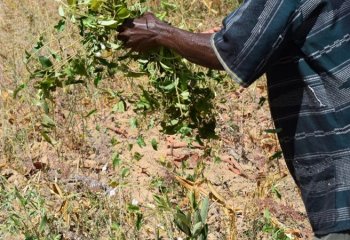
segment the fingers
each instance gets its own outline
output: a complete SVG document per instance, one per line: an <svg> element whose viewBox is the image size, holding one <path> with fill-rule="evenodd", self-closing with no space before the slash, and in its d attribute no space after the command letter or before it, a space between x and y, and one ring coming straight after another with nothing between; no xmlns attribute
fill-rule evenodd
<svg viewBox="0 0 350 240"><path fill-rule="evenodd" d="M134 50L134 44L135 46L134 40L131 39L129 34L128 31L129 30L127 30L123 32L118 34L117 37L117 39L123 42L123 46L126 48L132 48L130 49Z"/></svg>
<svg viewBox="0 0 350 240"><path fill-rule="evenodd" d="M124 20L123 25L122 23L119 27L118 25L117 31L119 32L122 32L129 28L135 27L134 26L134 19L133 19L127 18L129 19Z"/></svg>
<svg viewBox="0 0 350 240"><path fill-rule="evenodd" d="M118 34L116 37L118 40L122 41L125 48L129 48L133 51L142 52L147 51L151 48L156 46L155 38L157 34L149 30L155 25L156 17L151 13L145 13L142 17L135 19L127 19L121 26L117 28Z"/></svg>
<svg viewBox="0 0 350 240"><path fill-rule="evenodd" d="M221 30L221 27L214 27L214 28L204 31L201 33L205 33L212 34L218 32Z"/></svg>
<svg viewBox="0 0 350 240"><path fill-rule="evenodd" d="M127 33L126 34L124 30L123 32L122 32L117 35L117 39L125 43L126 42L128 41L129 37Z"/></svg>
<svg viewBox="0 0 350 240"><path fill-rule="evenodd" d="M117 35L117 39L122 41L125 48L129 48L133 51L142 52L147 51L151 48L155 47L155 45L154 36L150 35L148 30L135 28L131 28L125 30Z"/></svg>
<svg viewBox="0 0 350 240"><path fill-rule="evenodd" d="M218 32L223 28L219 27L216 27L214 28L213 29L214 32Z"/></svg>
<svg viewBox="0 0 350 240"><path fill-rule="evenodd" d="M143 29L148 29L147 24L147 20L144 18L141 18L137 19L129 19L125 20L123 24L118 27L117 30L120 33L126 31L128 29L132 29L136 28Z"/></svg>

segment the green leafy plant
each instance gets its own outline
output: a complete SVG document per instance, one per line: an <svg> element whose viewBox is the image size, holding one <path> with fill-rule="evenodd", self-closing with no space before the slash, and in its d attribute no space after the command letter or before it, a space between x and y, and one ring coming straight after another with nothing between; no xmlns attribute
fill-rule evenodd
<svg viewBox="0 0 350 240"><path fill-rule="evenodd" d="M178 208L174 217L174 221L176 225L182 232L186 234L188 240L203 240L207 239L208 233L208 225L206 222L208 214L209 204L209 198L207 197L203 199L200 203L196 201L195 193L191 191L190 196L191 210L187 213Z"/></svg>
<svg viewBox="0 0 350 240"><path fill-rule="evenodd" d="M6 213L5 218L1 220L0 231L14 234L22 233L25 237L25 239L41 239L44 235L48 239L59 239L61 238L60 234L55 231L51 231L54 227L55 224L53 220L54 217L47 211L45 199L40 196L35 188L29 187L27 191L23 193L15 187L9 188L5 179L1 177L0 180L0 197L1 203L0 208L2 212ZM6 226L6 228L2 228Z"/></svg>
<svg viewBox="0 0 350 240"><path fill-rule="evenodd" d="M268 233L271 235L271 239L276 240L290 240L291 238L287 236L283 229L282 229L278 227L273 224L271 218L271 214L269 210L267 209L265 209L264 213L264 217L262 229L263 232Z"/></svg>
<svg viewBox="0 0 350 240"><path fill-rule="evenodd" d="M141 211L140 207L135 204L129 204L127 208L128 212L130 213L135 223L135 227L138 232L141 228L142 227L143 215Z"/></svg>
<svg viewBox="0 0 350 240"><path fill-rule="evenodd" d="M186 240L206 240L208 235L208 228L207 219L209 207L209 198L205 197L202 201L197 201L194 191L189 193L190 207L188 210L183 210L177 205L176 210L166 194L162 195L154 195L153 197L157 208L160 212L165 213L170 213L173 218L173 224L186 236Z"/></svg>
<svg viewBox="0 0 350 240"><path fill-rule="evenodd" d="M44 115L41 132L46 141L54 145L55 141L50 138L50 133L55 129L55 123L50 114L55 106L55 99L58 89L66 90L77 84L87 86L92 82L97 88L102 80L114 78L116 73L122 73L127 77L134 77L146 76L149 80L148 85L139 84L140 93L136 98L134 110L145 114L162 112L162 117L160 121L163 130L167 133L173 134L177 133L183 136L191 136L198 135L202 137L213 137L216 124L215 120L213 100L216 94L209 85L210 79L218 79L215 72L210 70L206 72L196 70L185 60L170 50L163 48L156 49L148 54L137 54L127 53L116 39L116 30L126 19L138 17L146 10L140 2L131 6L127 6L127 1L121 0L70 0L59 8L61 18L55 27L59 46L59 51L52 50L42 35L32 50L26 52L26 58L27 68L31 75L29 83L20 85L15 92L15 96L28 85L34 86L37 90L37 104L43 111ZM66 24L71 25L76 28L80 36L79 51L74 51L61 43L60 34L67 29ZM119 112L126 111L126 101L121 96L121 101L112 109ZM135 70L129 66L139 64L139 69Z"/></svg>

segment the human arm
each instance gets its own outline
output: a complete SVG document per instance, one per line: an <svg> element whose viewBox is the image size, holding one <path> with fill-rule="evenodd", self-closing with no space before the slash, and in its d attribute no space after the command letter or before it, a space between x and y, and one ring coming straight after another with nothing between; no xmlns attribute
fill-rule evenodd
<svg viewBox="0 0 350 240"><path fill-rule="evenodd" d="M123 41L126 47L139 52L147 51L158 46L163 46L172 49L183 57L196 64L206 67L219 70L224 70L214 51L210 43L211 39L212 33L194 33L177 28L159 20L151 13L146 13L140 18L128 21L119 28L118 39Z"/></svg>
<svg viewBox="0 0 350 240"><path fill-rule="evenodd" d="M234 11L225 18L222 23L222 29L214 34L198 33L191 33L171 26L155 18L153 14L147 13L140 18L133 20L129 25L125 24L120 28L118 39L125 41L125 46L137 51L146 51L157 46L164 46L174 50L184 57L195 63L215 69L225 69L229 76L243 87L247 87L267 71L270 66L278 59L280 54L284 52L285 45L293 40L293 29L296 29L300 21L302 21L302 16L298 10L300 1L277 0L246 0Z"/></svg>

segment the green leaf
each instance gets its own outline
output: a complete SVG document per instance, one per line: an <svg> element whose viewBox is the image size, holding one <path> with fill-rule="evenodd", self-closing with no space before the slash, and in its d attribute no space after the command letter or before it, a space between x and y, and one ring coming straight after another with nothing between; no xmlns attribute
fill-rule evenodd
<svg viewBox="0 0 350 240"><path fill-rule="evenodd" d="M217 164L221 163L222 161L222 159L220 157L216 156L214 158L214 163Z"/></svg>
<svg viewBox="0 0 350 240"><path fill-rule="evenodd" d="M115 167L120 165L121 163L121 159L119 154L117 153L115 154L114 155L112 159L112 164L114 169Z"/></svg>
<svg viewBox="0 0 350 240"><path fill-rule="evenodd" d="M278 151L272 155L269 159L270 161L275 160L282 158L283 154L283 152L282 151Z"/></svg>
<svg viewBox="0 0 350 240"><path fill-rule="evenodd" d="M209 207L209 199L207 195L202 201L201 203L200 210L201 219L203 223L206 223L206 220L208 215Z"/></svg>
<svg viewBox="0 0 350 240"><path fill-rule="evenodd" d="M187 91L185 91L181 93L181 96L183 100L188 100L190 95L191 94Z"/></svg>
<svg viewBox="0 0 350 240"><path fill-rule="evenodd" d="M69 76L72 77L76 77L76 75L87 76L88 76L86 64L86 59L82 58L75 58L69 62L69 66L64 69L65 73Z"/></svg>
<svg viewBox="0 0 350 240"><path fill-rule="evenodd" d="M115 222L114 221L111 225L111 229L115 231L119 231L121 227L120 224L119 224Z"/></svg>
<svg viewBox="0 0 350 240"><path fill-rule="evenodd" d="M155 122L154 118L152 118L149 123L147 127L149 129L147 130L154 128L155 124Z"/></svg>
<svg viewBox="0 0 350 240"><path fill-rule="evenodd" d="M161 4L162 8L163 8L167 11L173 11L177 9L178 7L178 5L177 4L166 1L161 1Z"/></svg>
<svg viewBox="0 0 350 240"><path fill-rule="evenodd" d="M144 137L141 135L139 135L137 139L137 143L141 148L146 146L146 144L144 140Z"/></svg>
<svg viewBox="0 0 350 240"><path fill-rule="evenodd" d="M25 51L25 61L26 65L29 61L29 60L31 57L32 56L31 53L29 53L26 49Z"/></svg>
<svg viewBox="0 0 350 240"><path fill-rule="evenodd" d="M96 11L98 11L101 6L102 5L104 1L102 0L91 0L90 5L91 10Z"/></svg>
<svg viewBox="0 0 350 240"><path fill-rule="evenodd" d="M127 210L130 212L139 212L140 211L140 207L136 205L130 204L128 204Z"/></svg>
<svg viewBox="0 0 350 240"><path fill-rule="evenodd" d="M260 97L258 105L259 105L259 109L260 108L263 106L267 99L264 97Z"/></svg>
<svg viewBox="0 0 350 240"><path fill-rule="evenodd" d="M162 196L154 195L153 198L154 199L156 203L158 208L161 210L166 211L170 211L172 210L171 205L171 203L169 201L168 196L164 196L164 197Z"/></svg>
<svg viewBox="0 0 350 240"><path fill-rule="evenodd" d="M167 91L174 89L176 85L174 84L176 83L172 83L170 84L165 86L161 86L159 87L165 90L169 90Z"/></svg>
<svg viewBox="0 0 350 240"><path fill-rule="evenodd" d="M39 228L39 232L43 232L45 229L47 225L48 219L47 220L47 216L45 213L43 217L42 215L42 217Z"/></svg>
<svg viewBox="0 0 350 240"><path fill-rule="evenodd" d="M33 236L26 234L24 240L34 240L37 239Z"/></svg>
<svg viewBox="0 0 350 240"><path fill-rule="evenodd" d="M126 108L126 105L124 101L121 101L119 102L113 106L112 112L118 112L122 113L125 112Z"/></svg>
<svg viewBox="0 0 350 240"><path fill-rule="evenodd" d="M62 235L60 234L56 235L53 239L54 240L61 240L62 239Z"/></svg>
<svg viewBox="0 0 350 240"><path fill-rule="evenodd" d="M99 83L102 79L102 77L103 76L99 75L95 77L94 82L95 87L97 87Z"/></svg>
<svg viewBox="0 0 350 240"><path fill-rule="evenodd" d="M54 146L55 142L51 139L47 133L43 131L40 132L45 141L49 143L50 145Z"/></svg>
<svg viewBox="0 0 350 240"><path fill-rule="evenodd" d="M71 6L76 5L76 1L78 0L67 0L68 5Z"/></svg>
<svg viewBox="0 0 350 240"><path fill-rule="evenodd" d="M172 121L171 119L170 125L174 126L175 125L179 123L179 120L177 119L173 119Z"/></svg>
<svg viewBox="0 0 350 240"><path fill-rule="evenodd" d="M53 64L50 59L44 56L39 56L39 61L44 68L49 68L53 66Z"/></svg>
<svg viewBox="0 0 350 240"><path fill-rule="evenodd" d="M115 20L106 20L104 21L99 21L98 23L103 26L107 26L111 27L112 26L117 26L115 25L119 22Z"/></svg>
<svg viewBox="0 0 350 240"><path fill-rule="evenodd" d="M110 141L112 146L114 146L118 144L119 143L117 139L114 137L112 137L111 141Z"/></svg>
<svg viewBox="0 0 350 240"><path fill-rule="evenodd" d="M114 50L120 49L121 45L120 44L112 43L110 41L109 46L110 48Z"/></svg>
<svg viewBox="0 0 350 240"><path fill-rule="evenodd" d="M175 106L176 107L183 110L187 110L188 109L188 105L179 103L176 103Z"/></svg>
<svg viewBox="0 0 350 240"><path fill-rule="evenodd" d="M131 128L135 128L133 129L138 128L138 122L136 118L131 118L130 120L130 124Z"/></svg>
<svg viewBox="0 0 350 240"><path fill-rule="evenodd" d="M195 224L201 222L202 222L200 212L198 209L193 213L191 214L194 215L193 221L194 219L193 224Z"/></svg>
<svg viewBox="0 0 350 240"><path fill-rule="evenodd" d="M19 92L23 90L23 89L27 87L27 85L25 84L21 84L14 90L13 97L14 98L16 99L18 95Z"/></svg>
<svg viewBox="0 0 350 240"><path fill-rule="evenodd" d="M143 215L140 213L137 214L136 224L135 222L136 228L138 231L141 229L142 225Z"/></svg>
<svg viewBox="0 0 350 240"><path fill-rule="evenodd" d="M39 40L34 47L35 50L39 50L40 49L44 46L43 42L44 40L43 36L40 36Z"/></svg>
<svg viewBox="0 0 350 240"><path fill-rule="evenodd" d="M57 25L54 26L55 29L59 32L60 32L64 31L65 27L65 20L61 19L57 24Z"/></svg>
<svg viewBox="0 0 350 240"><path fill-rule="evenodd" d="M158 149L158 144L157 140L153 138L151 142L152 147L156 152Z"/></svg>
<svg viewBox="0 0 350 240"><path fill-rule="evenodd" d="M195 210L197 209L197 204L194 191L191 191L189 194L189 198L191 205L192 209Z"/></svg>
<svg viewBox="0 0 350 240"><path fill-rule="evenodd" d="M97 112L97 109L94 109L92 110L87 114L83 117L85 118L88 118L89 117Z"/></svg>
<svg viewBox="0 0 350 240"><path fill-rule="evenodd" d="M125 76L129 78L136 78L147 75L145 72L137 72L129 71Z"/></svg>
<svg viewBox="0 0 350 240"><path fill-rule="evenodd" d="M208 238L208 224L205 224L202 229L198 240L207 240Z"/></svg>
<svg viewBox="0 0 350 240"><path fill-rule="evenodd" d="M44 111L45 114L49 114L49 106L48 102L44 99L36 103L37 106L41 107Z"/></svg>
<svg viewBox="0 0 350 240"><path fill-rule="evenodd" d="M124 7L120 7L117 13L119 19L125 19L130 17L130 13L128 9L127 8L123 6Z"/></svg>
<svg viewBox="0 0 350 240"><path fill-rule="evenodd" d="M47 115L46 114L43 116L42 123L41 122L42 126L46 127L47 128L52 128L56 127L55 121Z"/></svg>
<svg viewBox="0 0 350 240"><path fill-rule="evenodd" d="M14 213L10 215L9 218L10 219L13 221L14 225L20 226L18 225L22 224L19 222L20 217L16 214L14 214Z"/></svg>
<svg viewBox="0 0 350 240"><path fill-rule="evenodd" d="M193 236L196 237L201 231L203 227L203 223L201 222L196 223L193 227L192 231L191 231Z"/></svg>
<svg viewBox="0 0 350 240"><path fill-rule="evenodd" d="M19 199L22 206L24 207L26 206L28 201L26 201L28 200L24 198L18 190L16 186L15 188L15 196Z"/></svg>
<svg viewBox="0 0 350 240"><path fill-rule="evenodd" d="M132 157L137 161L141 160L144 155L140 154L139 152L135 152L134 156Z"/></svg>
<svg viewBox="0 0 350 240"><path fill-rule="evenodd" d="M58 54L50 49L49 50L51 54L51 55L55 60L60 61L62 60L62 57Z"/></svg>
<svg viewBox="0 0 350 240"><path fill-rule="evenodd" d="M279 191L275 185L273 186L272 187L272 193L274 193L278 199L281 199L282 197L281 193Z"/></svg>
<svg viewBox="0 0 350 240"><path fill-rule="evenodd" d="M191 224L191 220L179 209L178 209L174 219L174 221L178 228L188 236L192 236L190 228Z"/></svg>
<svg viewBox="0 0 350 240"><path fill-rule="evenodd" d="M159 62L163 69L169 72L173 72L173 68L170 67L165 64L166 63Z"/></svg>
<svg viewBox="0 0 350 240"><path fill-rule="evenodd" d="M269 133L273 134L282 132L282 129L280 128L276 129L269 129L263 130L267 133Z"/></svg>
<svg viewBox="0 0 350 240"><path fill-rule="evenodd" d="M97 22L96 24L96 20L93 16L89 15L91 16L82 19L82 22L85 27L90 28L94 28L98 27L96 26Z"/></svg>
<svg viewBox="0 0 350 240"><path fill-rule="evenodd" d="M130 169L128 168L123 168L121 171L121 177L124 178L125 178L130 175Z"/></svg>
<svg viewBox="0 0 350 240"><path fill-rule="evenodd" d="M264 212L264 218L268 221L272 220L271 219L271 215L269 210L267 209L265 209Z"/></svg>

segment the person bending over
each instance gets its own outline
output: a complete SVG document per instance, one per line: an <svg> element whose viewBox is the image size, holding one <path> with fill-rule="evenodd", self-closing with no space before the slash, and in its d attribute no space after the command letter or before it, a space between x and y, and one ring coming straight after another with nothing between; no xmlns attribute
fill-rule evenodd
<svg viewBox="0 0 350 240"><path fill-rule="evenodd" d="M271 113L276 128L282 130L277 134L289 170L301 192L302 197L316 239L350 239L350 0L246 0L242 5L223 20L223 27L215 33L193 33L179 29L159 20L151 13L146 13L141 17L125 23L119 29L118 39L122 40L127 48L139 52L162 46L172 49L193 63L217 70L225 70L240 86L247 87L263 74L267 76L268 95Z"/></svg>

